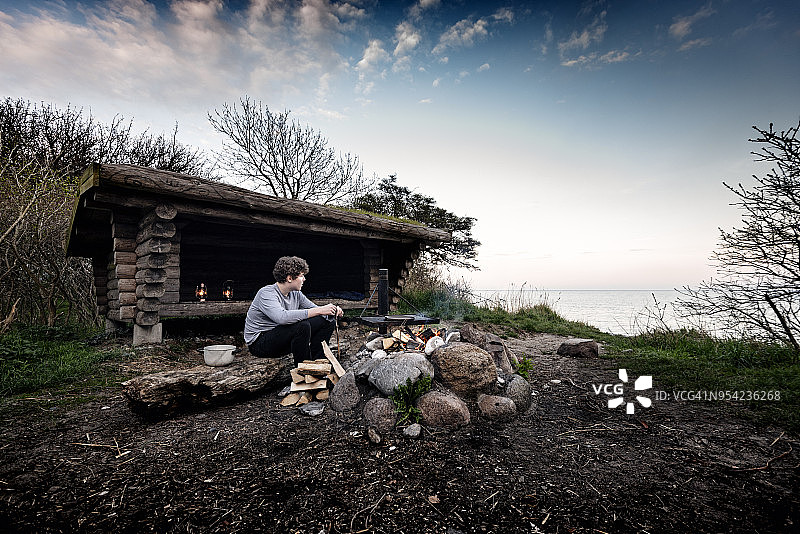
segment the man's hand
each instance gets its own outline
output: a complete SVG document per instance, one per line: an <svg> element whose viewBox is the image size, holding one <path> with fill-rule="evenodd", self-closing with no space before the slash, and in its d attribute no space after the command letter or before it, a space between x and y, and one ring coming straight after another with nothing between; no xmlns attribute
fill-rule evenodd
<svg viewBox="0 0 800 534"><path fill-rule="evenodd" d="M339 307L331 303L326 305L320 306L314 309L316 315L333 315L338 317L343 315L343 310Z"/></svg>

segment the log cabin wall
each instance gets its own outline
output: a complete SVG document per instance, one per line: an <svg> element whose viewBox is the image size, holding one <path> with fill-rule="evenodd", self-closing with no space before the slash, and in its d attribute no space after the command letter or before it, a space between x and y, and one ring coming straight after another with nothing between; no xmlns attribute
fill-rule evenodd
<svg viewBox="0 0 800 534"><path fill-rule="evenodd" d="M272 268L279 257L292 254L307 259L311 269L303 290L312 300L335 303L345 308L377 307L377 296L373 294L378 282L378 269L388 268L391 306L395 308L410 268L422 249L450 238L449 232L303 202L270 197L224 184L141 167L94 164L85 173L75 205L67 246L68 255L92 258L98 313L107 318L107 329L121 323L134 323L134 344L162 341L161 318L172 317L232 314L245 314L255 293L262 286L273 283ZM202 281L209 291L205 302L199 302L194 291ZM226 281L232 281L233 298L226 301L221 292Z"/></svg>

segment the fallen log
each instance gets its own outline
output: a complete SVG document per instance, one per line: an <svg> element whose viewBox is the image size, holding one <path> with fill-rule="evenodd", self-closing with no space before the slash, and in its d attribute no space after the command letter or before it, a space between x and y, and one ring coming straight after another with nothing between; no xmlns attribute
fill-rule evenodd
<svg viewBox="0 0 800 534"><path fill-rule="evenodd" d="M132 409L140 413L155 415L213 405L228 403L237 400L252 397L279 386L287 379L290 362L279 358L255 358L250 355L235 359L230 365L222 367L214 367L202 365L188 369L168 371L137 377L122 383L123 391Z"/></svg>

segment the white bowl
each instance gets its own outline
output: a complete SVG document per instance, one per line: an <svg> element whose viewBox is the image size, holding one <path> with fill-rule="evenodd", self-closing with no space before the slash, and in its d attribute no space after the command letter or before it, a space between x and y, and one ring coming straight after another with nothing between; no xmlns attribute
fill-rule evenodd
<svg viewBox="0 0 800 534"><path fill-rule="evenodd" d="M213 345L204 347L203 351L205 364L211 366L224 366L230 364L233 360L236 347L232 345Z"/></svg>

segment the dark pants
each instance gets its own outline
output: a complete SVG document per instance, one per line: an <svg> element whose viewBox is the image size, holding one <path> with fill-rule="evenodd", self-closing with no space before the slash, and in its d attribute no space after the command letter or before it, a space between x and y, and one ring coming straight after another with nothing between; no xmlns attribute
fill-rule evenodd
<svg viewBox="0 0 800 534"><path fill-rule="evenodd" d="M293 354L295 365L304 360L311 360L324 358L321 342L324 341L328 342L335 327L334 322L326 319L322 316L316 316L298 322L286 325L280 325L268 331L260 333L256 340L249 346L249 350L255 357L278 357L289 353Z"/></svg>

